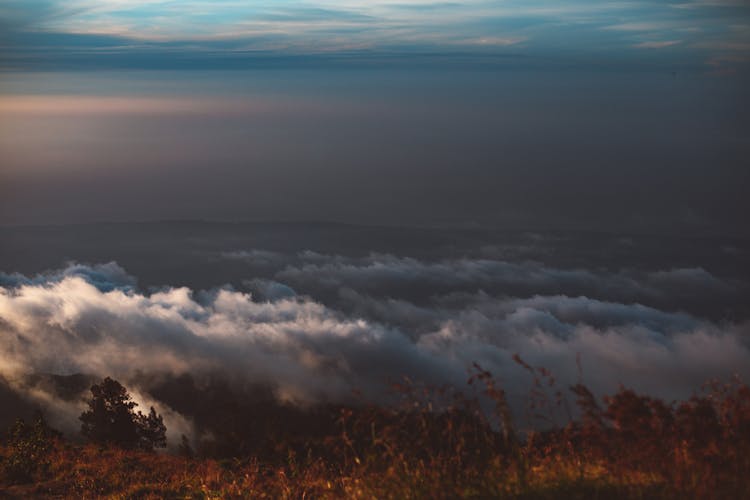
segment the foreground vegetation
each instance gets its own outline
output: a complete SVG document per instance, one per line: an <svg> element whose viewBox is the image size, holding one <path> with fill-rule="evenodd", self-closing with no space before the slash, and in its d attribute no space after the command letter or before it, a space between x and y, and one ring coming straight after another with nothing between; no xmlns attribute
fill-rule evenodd
<svg viewBox="0 0 750 500"><path fill-rule="evenodd" d="M670 404L623 389L600 402L582 385L571 388L580 417L544 432L520 434L514 426L505 396L489 373L478 367L470 383L481 388L485 404L446 389L429 390L406 383L395 386L405 404L390 408L363 405L330 409L334 431L275 442L275 447L229 457L213 456L206 450L194 452L186 440L178 453L159 453L138 447L124 447L101 441L78 445L64 440L40 418L31 423L17 422L0 448L0 497L229 498L582 498L743 498L750 489L750 387L738 381L711 385L699 395L680 403ZM564 399L547 372L524 365L536 380L527 411L533 418L546 419L564 406Z"/></svg>

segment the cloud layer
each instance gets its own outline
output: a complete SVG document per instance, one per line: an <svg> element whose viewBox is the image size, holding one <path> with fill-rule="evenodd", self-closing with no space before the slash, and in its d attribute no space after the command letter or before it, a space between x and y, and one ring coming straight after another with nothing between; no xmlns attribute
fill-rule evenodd
<svg viewBox="0 0 750 500"><path fill-rule="evenodd" d="M378 287L378 274L392 277L393 270L374 268L361 275L344 266L324 269L349 305L345 310L327 306L309 296L297 296L290 285L268 280L251 282L257 295L228 288L201 291L170 287L147 292L136 289L134 279L114 263L95 266L76 265L35 278L3 275L0 286L0 375L32 399L54 410L65 405L49 393L30 391L22 381L36 373L110 375L127 382L147 374L192 375L219 373L234 381L270 385L280 400L305 404L325 401L346 402L355 388L372 400L385 400L387 382L405 376L431 384L449 384L464 388L470 363L477 362L497 375L519 406L531 384L527 373L511 359L516 353L532 365L546 367L554 373L562 388L581 379L599 394L614 391L621 384L669 399L687 396L703 382L711 377L725 378L735 373L746 379L750 376L749 323L716 323L684 313L663 311L643 305L556 294L516 297L478 292L453 292L435 297L423 305L368 293ZM492 270L467 263L462 272L433 269L420 277L430 286L452 278L461 281L476 270L475 280L492 279ZM544 290L545 270L529 276ZM175 427L183 429L190 424L174 414ZM279 277L301 279L290 268ZM416 261L405 261L410 267L428 266ZM325 279L309 271L313 279Z"/></svg>

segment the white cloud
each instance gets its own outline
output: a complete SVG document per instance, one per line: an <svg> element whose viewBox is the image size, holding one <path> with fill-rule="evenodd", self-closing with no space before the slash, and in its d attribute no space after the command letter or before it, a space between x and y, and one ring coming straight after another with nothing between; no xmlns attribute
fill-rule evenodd
<svg viewBox="0 0 750 500"><path fill-rule="evenodd" d="M716 324L681 313L670 313L647 307L559 295L502 299L479 293L456 309L437 304L420 308L401 301L381 300L384 315L392 312L421 322L430 315L430 327L419 333L339 312L312 300L283 293L277 300L258 302L246 293L224 289L198 294L186 288L169 288L148 295L131 289L120 280L114 283L93 282L94 271L79 265L78 272L61 271L47 279L20 280L0 288L0 375L13 381L34 373L110 375L126 382L136 379L136 374L200 374L222 372L235 379L272 385L280 398L293 401L347 400L353 389L361 389L367 398L383 398L386 382L404 375L433 384L449 383L464 388L467 368L475 361L497 374L518 401L525 397L529 378L511 359L516 352L533 364L551 369L563 387L577 380L576 358L580 353L584 368L584 381L599 393L615 391L619 383L663 397L685 397L704 380L713 377L725 378L734 372L750 377L749 324Z"/></svg>

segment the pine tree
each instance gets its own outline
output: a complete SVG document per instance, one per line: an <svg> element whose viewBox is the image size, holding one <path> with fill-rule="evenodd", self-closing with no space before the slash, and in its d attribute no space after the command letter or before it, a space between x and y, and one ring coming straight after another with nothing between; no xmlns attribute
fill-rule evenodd
<svg viewBox="0 0 750 500"><path fill-rule="evenodd" d="M140 440L140 448L151 449L155 447L160 448L166 447L166 428L163 422L162 416L157 414L153 406L152 406L148 415L143 415L139 412L137 417Z"/></svg>
<svg viewBox="0 0 750 500"><path fill-rule="evenodd" d="M81 433L94 443L111 444L124 448L131 449L135 448L151 450L155 447L166 447L166 428L161 417L152 407L148 415L143 415L140 411L136 413L134 409L137 405L131 398L126 388L117 381L107 377L99 384L94 384L91 388L92 398L88 403L89 409L81 414L79 418L82 422Z"/></svg>

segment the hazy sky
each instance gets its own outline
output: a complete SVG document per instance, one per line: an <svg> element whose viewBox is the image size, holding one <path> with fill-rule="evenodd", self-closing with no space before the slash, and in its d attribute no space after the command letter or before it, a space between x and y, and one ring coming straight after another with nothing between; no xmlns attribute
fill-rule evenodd
<svg viewBox="0 0 750 500"><path fill-rule="evenodd" d="M623 230L725 232L746 233L750 125L749 106L750 10L746 1L706 0L685 2L479 1L442 2L348 1L20 1L0 1L0 224L199 218L225 220L331 220L358 223L468 226L561 227Z"/></svg>

